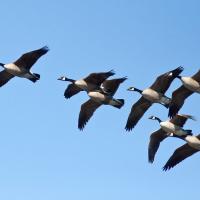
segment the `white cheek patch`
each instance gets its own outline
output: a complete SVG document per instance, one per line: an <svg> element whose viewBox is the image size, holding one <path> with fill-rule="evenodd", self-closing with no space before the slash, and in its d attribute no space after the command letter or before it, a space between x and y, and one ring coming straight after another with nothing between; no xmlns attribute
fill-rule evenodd
<svg viewBox="0 0 200 200"><path fill-rule="evenodd" d="M169 72L169 76L172 76L173 75L172 71L170 74Z"/></svg>

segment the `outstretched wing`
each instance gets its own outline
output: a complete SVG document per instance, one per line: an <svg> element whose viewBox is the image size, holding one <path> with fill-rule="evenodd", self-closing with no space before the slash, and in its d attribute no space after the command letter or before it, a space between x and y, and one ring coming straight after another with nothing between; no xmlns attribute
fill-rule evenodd
<svg viewBox="0 0 200 200"><path fill-rule="evenodd" d="M49 48L46 46L45 46L41 48L24 54L17 60L13 63L16 65L21 68L26 68L24 69L30 70L31 67L35 64L38 59L49 51Z"/></svg>
<svg viewBox="0 0 200 200"><path fill-rule="evenodd" d="M184 145L175 150L173 154L169 159L163 168L164 171L166 171L172 168L185 159L197 152L199 151L191 147L188 144L184 144Z"/></svg>
<svg viewBox="0 0 200 200"><path fill-rule="evenodd" d="M150 88L158 92L163 94L167 91L171 84L174 79L182 72L184 68L183 67L179 67L173 70L163 74L158 77L157 78L155 82L154 82Z"/></svg>
<svg viewBox="0 0 200 200"><path fill-rule="evenodd" d="M67 88L64 93L65 98L67 98L67 99L80 92L81 91L83 90L81 89L74 84L69 84Z"/></svg>
<svg viewBox="0 0 200 200"><path fill-rule="evenodd" d="M0 87L1 87L5 84L12 78L15 77L13 75L9 73L5 70L4 70L0 72Z"/></svg>
<svg viewBox="0 0 200 200"><path fill-rule="evenodd" d="M169 111L168 116L171 118L175 116L176 115L183 105L186 98L190 96L190 95L194 93L183 86L180 87L172 93L172 97L171 102L169 107Z"/></svg>
<svg viewBox="0 0 200 200"><path fill-rule="evenodd" d="M151 134L150 139L150 140L148 148L148 161L151 163L153 163L155 156L156 153L159 147L161 142L166 138L168 137L168 134L164 131L161 129L160 129L156 131Z"/></svg>
<svg viewBox="0 0 200 200"><path fill-rule="evenodd" d="M128 78L124 77L122 78L107 80L104 81L101 86L102 90L107 93L111 96L115 96L114 95L118 89L120 84L124 82L124 81Z"/></svg>
<svg viewBox="0 0 200 200"><path fill-rule="evenodd" d="M133 105L130 113L125 127L126 131L130 131L134 128L137 123L148 109L152 104L151 102L147 100L143 97L142 97Z"/></svg>
<svg viewBox="0 0 200 200"><path fill-rule="evenodd" d="M89 120L92 116L96 109L101 106L101 104L94 101L90 99L91 100L89 100L83 104L81 105L81 109L79 115L78 124L78 128L81 130L83 130L85 126Z"/></svg>
<svg viewBox="0 0 200 200"><path fill-rule="evenodd" d="M200 83L200 69L197 73L192 76L193 79Z"/></svg>
<svg viewBox="0 0 200 200"><path fill-rule="evenodd" d="M100 86L105 80L111 76L112 76L116 73L112 70L111 71L105 72L96 73L92 73L88 76L85 78L83 79L88 83L90 83L96 85L100 87Z"/></svg>
<svg viewBox="0 0 200 200"><path fill-rule="evenodd" d="M169 121L176 125L182 127L183 127L187 120L190 119L195 120L195 118L191 115L177 114Z"/></svg>

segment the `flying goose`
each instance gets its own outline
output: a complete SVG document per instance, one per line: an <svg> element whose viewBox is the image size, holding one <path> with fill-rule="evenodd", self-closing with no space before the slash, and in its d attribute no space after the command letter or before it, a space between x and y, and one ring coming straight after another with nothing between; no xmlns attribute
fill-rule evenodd
<svg viewBox="0 0 200 200"><path fill-rule="evenodd" d="M15 62L7 64L0 63L0 67L1 65L4 69L4 70L0 72L0 87L7 83L10 79L16 76L18 77L25 78L29 79L30 81L35 82L40 79L40 75L35 73L33 73L30 71L31 67L35 64L38 59L49 51L49 47L45 46L41 48L24 54L17 60Z"/></svg>
<svg viewBox="0 0 200 200"><path fill-rule="evenodd" d="M155 156L161 142L168 137L172 133L175 135L180 135L178 136L187 135L192 135L191 130L184 130L183 127L187 120L190 119L194 120L196 119L192 116L190 115L178 114L171 119L166 121L162 121L157 117L153 116L149 117L149 119L156 120L159 122L161 128L158 130L152 133L150 137L150 140L148 148L148 159L150 163L153 163Z"/></svg>
<svg viewBox="0 0 200 200"><path fill-rule="evenodd" d="M131 131L135 126L144 114L153 103L159 103L168 108L170 102L170 98L169 98L164 95L170 86L170 85L175 78L183 71L183 67L178 67L178 68L163 74L158 77L157 78L155 82L148 88L142 91L134 87L131 87L127 90L132 91L134 91L139 92L142 96L132 107L125 127L126 131Z"/></svg>
<svg viewBox="0 0 200 200"><path fill-rule="evenodd" d="M169 159L163 168L164 171L166 171L172 168L182 161L190 156L191 156L199 151L200 151L200 134L196 136L187 135L179 136L178 136L171 134L172 137L177 137L181 139L182 139L187 142L187 143L176 149L173 154Z"/></svg>
<svg viewBox="0 0 200 200"><path fill-rule="evenodd" d="M110 105L115 107L119 109L124 105L124 99L117 99L113 98L113 97L117 90L120 84L124 82L127 78L125 77L122 78L109 80L104 81L101 88L98 90L96 90L88 92L88 96L91 98L88 101L81 105L81 109L79 115L78 124L78 128L81 130L83 130L86 124L92 116L96 109L100 107L102 105Z"/></svg>
<svg viewBox="0 0 200 200"><path fill-rule="evenodd" d="M88 92L91 91L95 90L100 88L101 84L108 78L111 76L112 76L116 73L112 70L111 70L107 72L93 73L89 74L88 76L82 79L78 80L71 79L64 76L62 76L57 80L72 82L68 86L64 93L65 98L69 98L83 90Z"/></svg>
<svg viewBox="0 0 200 200"><path fill-rule="evenodd" d="M191 77L187 77L177 76L177 78L179 78L183 84L183 85L174 91L172 95L172 99L169 107L169 111L168 116L171 118L180 110L184 103L185 99L195 92L198 93L200 93L200 69L198 72Z"/></svg>

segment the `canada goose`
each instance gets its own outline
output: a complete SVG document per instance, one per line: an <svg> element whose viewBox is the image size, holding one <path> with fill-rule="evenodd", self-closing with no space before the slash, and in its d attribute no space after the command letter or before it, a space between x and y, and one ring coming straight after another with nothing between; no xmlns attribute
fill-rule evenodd
<svg viewBox="0 0 200 200"><path fill-rule="evenodd" d="M198 72L191 77L187 77L177 76L177 78L179 78L183 84L182 86L175 90L172 94L172 99L169 107L169 111L168 115L170 118L174 116L180 110L184 103L185 99L195 92L198 93L200 93L200 69Z"/></svg>
<svg viewBox="0 0 200 200"><path fill-rule="evenodd" d="M0 63L0 67L1 65L4 69L4 70L0 72L0 87L7 83L9 80L15 76L16 76L29 79L30 81L35 82L40 79L40 75L35 73L33 73L30 71L31 67L35 64L38 59L49 51L49 47L45 46L41 48L24 54L17 60L15 62L7 64Z"/></svg>
<svg viewBox="0 0 200 200"><path fill-rule="evenodd" d="M114 99L113 97L119 86L122 83L128 78L124 77L123 78L108 80L104 81L102 87L104 88L102 89L96 90L88 92L88 96L91 98L88 101L81 105L81 109L79 115L78 124L78 128L81 130L83 130L86 124L92 116L96 109L100 107L102 105L110 105L115 107L119 109L124 105L124 99ZM103 91L109 91L109 93L105 92Z"/></svg>
<svg viewBox="0 0 200 200"><path fill-rule="evenodd" d="M187 142L187 143L176 149L173 154L169 159L163 168L164 171L166 171L172 168L185 159L190 156L191 156L199 151L200 151L200 134L196 136L186 135L178 136L171 134L172 137L177 137L181 139L182 139Z"/></svg>
<svg viewBox="0 0 200 200"><path fill-rule="evenodd" d="M148 148L148 159L150 163L153 163L155 156L156 153L159 147L160 143L172 133L176 135L182 136L183 135L192 135L191 130L184 130L183 127L187 120L190 119L194 120L196 119L192 116L191 115L177 114L176 116L171 119L166 121L162 121L157 117L153 116L149 117L149 119L156 120L158 121L161 127L160 129L152 133L150 137L150 140Z"/></svg>
<svg viewBox="0 0 200 200"><path fill-rule="evenodd" d="M130 131L133 129L140 119L148 109L153 103L159 103L168 108L170 102L170 98L169 98L164 95L165 93L168 89L173 80L183 71L183 67L178 67L178 68L163 74L158 77L157 78L155 82L148 88L144 90L143 91L133 87L131 87L127 90L132 91L134 91L139 92L142 96L132 107L125 127L126 131Z"/></svg>
<svg viewBox="0 0 200 200"><path fill-rule="evenodd" d="M88 76L82 79L78 80L71 79L64 76L61 76L61 77L57 79L63 81L68 81L72 83L68 85L68 86L64 93L65 98L69 98L83 90L88 92L91 91L95 90L100 88L100 86L105 80L111 76L112 76L116 73L112 70L111 70L107 72L93 73L89 74Z"/></svg>

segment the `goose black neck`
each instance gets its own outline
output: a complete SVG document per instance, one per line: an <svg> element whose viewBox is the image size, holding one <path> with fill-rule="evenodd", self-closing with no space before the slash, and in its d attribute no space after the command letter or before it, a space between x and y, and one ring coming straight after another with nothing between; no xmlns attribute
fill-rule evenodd
<svg viewBox="0 0 200 200"><path fill-rule="evenodd" d="M182 77L178 75L178 76L175 77L181 80Z"/></svg>
<svg viewBox="0 0 200 200"><path fill-rule="evenodd" d="M155 116L155 120L157 120L160 124L162 121L160 118L156 117Z"/></svg>
<svg viewBox="0 0 200 200"><path fill-rule="evenodd" d="M1 63L0 62L0 66L4 67L5 64Z"/></svg>
<svg viewBox="0 0 200 200"><path fill-rule="evenodd" d="M135 91L141 94L143 91L137 88L134 88L134 92Z"/></svg>
<svg viewBox="0 0 200 200"><path fill-rule="evenodd" d="M70 81L68 82L74 83L76 81L74 79L66 78L65 81Z"/></svg>

